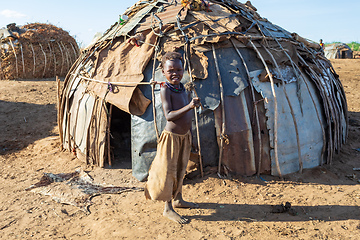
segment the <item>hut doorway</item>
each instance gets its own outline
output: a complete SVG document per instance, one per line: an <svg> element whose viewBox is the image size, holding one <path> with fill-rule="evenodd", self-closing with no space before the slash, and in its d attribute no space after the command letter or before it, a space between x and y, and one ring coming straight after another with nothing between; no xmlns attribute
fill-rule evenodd
<svg viewBox="0 0 360 240"><path fill-rule="evenodd" d="M112 106L112 113L110 130L111 136L110 141L111 151L112 167L118 168L122 168L131 169L131 115L125 112L114 106Z"/></svg>
<svg viewBox="0 0 360 240"><path fill-rule="evenodd" d="M341 51L341 58L344 59L346 58L346 51Z"/></svg>

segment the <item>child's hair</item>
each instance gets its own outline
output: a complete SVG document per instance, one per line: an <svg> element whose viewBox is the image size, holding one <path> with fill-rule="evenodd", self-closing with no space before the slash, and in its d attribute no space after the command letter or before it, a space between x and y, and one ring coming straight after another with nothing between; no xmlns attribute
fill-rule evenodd
<svg viewBox="0 0 360 240"><path fill-rule="evenodd" d="M183 65L184 63L184 61L181 54L177 52L167 52L162 58L161 64L161 68L163 68L163 65L164 67L166 61L168 60L172 60L179 59L182 63Z"/></svg>

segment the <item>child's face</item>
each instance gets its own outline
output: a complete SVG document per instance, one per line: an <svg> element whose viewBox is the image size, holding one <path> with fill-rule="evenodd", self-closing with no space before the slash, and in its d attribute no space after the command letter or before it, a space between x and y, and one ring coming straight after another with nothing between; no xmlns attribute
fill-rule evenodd
<svg viewBox="0 0 360 240"><path fill-rule="evenodd" d="M173 60L167 60L164 65L162 70L163 74L169 82L170 84L175 85L179 85L181 80L182 79L184 70L183 69L182 63L179 59L175 59Z"/></svg>

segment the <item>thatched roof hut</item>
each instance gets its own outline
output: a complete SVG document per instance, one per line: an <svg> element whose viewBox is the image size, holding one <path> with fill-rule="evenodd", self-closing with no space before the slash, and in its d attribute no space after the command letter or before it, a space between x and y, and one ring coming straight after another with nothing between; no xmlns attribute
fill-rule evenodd
<svg viewBox="0 0 360 240"><path fill-rule="evenodd" d="M220 174L233 173L247 175L266 173L277 175L287 174L331 162L334 153L339 151L347 136L347 108L344 90L330 62L322 55L320 46L289 32L260 16L250 2L243 4L233 0L209 1L210 5L197 1L164 0L140 1L126 11L120 20L116 23L94 44L81 55L65 80L61 98L59 128L63 147L76 153L78 157L91 164L103 166L114 161L127 153L132 162L133 175L140 180L146 179L148 169L156 153L157 138L167 122L163 115L157 82L165 81L158 64L166 51L180 51L186 60L185 69L189 70L184 76L182 82L187 83L200 98L203 108L198 109L198 121L194 122L193 133L197 132L195 127L197 122L203 163L204 166L219 166ZM197 134L193 134L195 143Z"/></svg>
<svg viewBox="0 0 360 240"><path fill-rule="evenodd" d="M32 23L19 27L13 23L4 28L0 29L0 79L17 79L46 78L58 76L64 77L79 55L79 49L75 39L62 29L50 24L38 23Z"/></svg>

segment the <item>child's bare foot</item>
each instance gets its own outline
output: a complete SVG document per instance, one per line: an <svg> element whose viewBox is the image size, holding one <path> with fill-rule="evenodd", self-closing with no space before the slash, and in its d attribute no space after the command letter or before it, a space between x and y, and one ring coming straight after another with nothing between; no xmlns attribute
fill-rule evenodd
<svg viewBox="0 0 360 240"><path fill-rule="evenodd" d="M173 201L173 206L176 208L197 208L199 207L198 204L190 202L185 201L182 197L182 193L180 192L179 192Z"/></svg>
<svg viewBox="0 0 360 240"><path fill-rule="evenodd" d="M183 224L188 222L188 219L182 216L175 212L172 206L171 201L169 202L165 202L165 208L163 213L163 217L164 216L173 221L178 223Z"/></svg>
<svg viewBox="0 0 360 240"><path fill-rule="evenodd" d="M197 208L199 207L198 204L192 202L188 202L182 199L180 200L174 200L173 202L173 206L176 208Z"/></svg>
<svg viewBox="0 0 360 240"><path fill-rule="evenodd" d="M173 221L178 223L183 224L188 222L188 219L180 215L173 210L167 210L169 211L164 210L163 216L164 216Z"/></svg>

